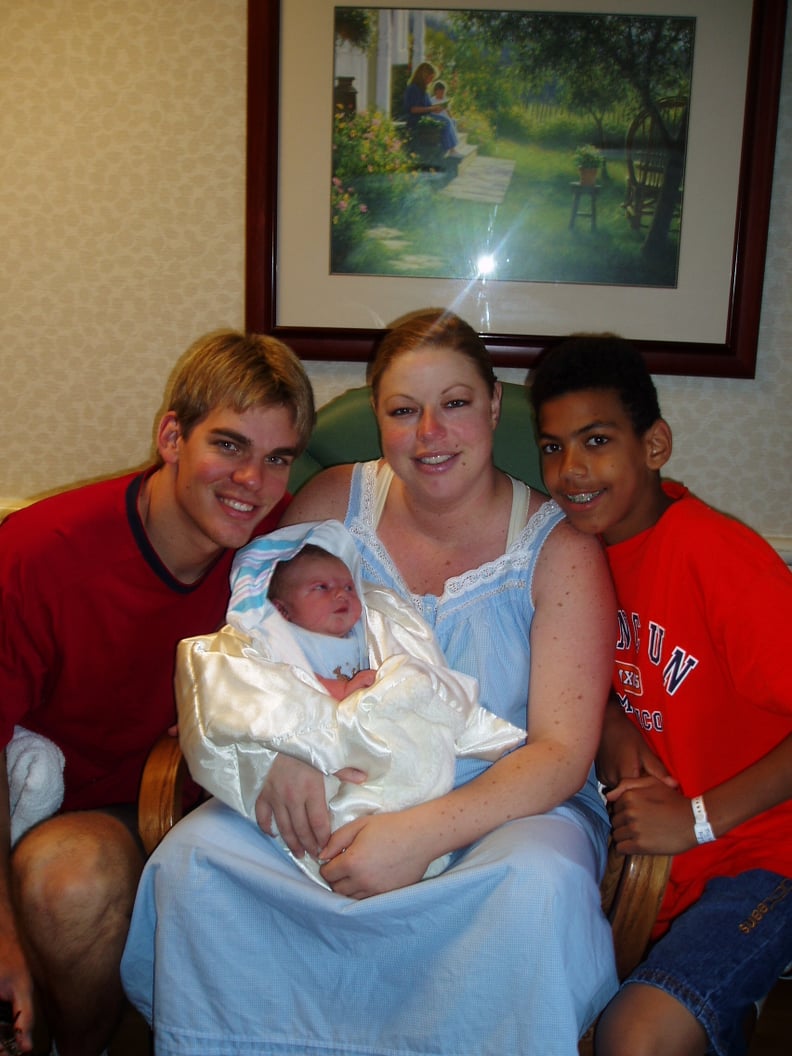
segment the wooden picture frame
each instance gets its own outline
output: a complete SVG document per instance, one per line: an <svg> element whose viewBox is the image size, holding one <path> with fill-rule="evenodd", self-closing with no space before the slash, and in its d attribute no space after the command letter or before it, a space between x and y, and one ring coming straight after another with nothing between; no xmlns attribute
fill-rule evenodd
<svg viewBox="0 0 792 1056"><path fill-rule="evenodd" d="M683 332L674 339L655 339L647 333L624 333L642 350L653 373L747 378L754 377L763 285L787 0L729 0L747 5L746 17L750 20L743 112L736 114L734 133L741 136L733 220L734 235L726 295L712 322L723 332L714 340L688 339ZM293 96L283 97L282 78L288 57L282 50L282 17L287 6L300 0L249 0L246 246L246 326L250 330L275 334L306 360L366 361L387 322L374 311L358 325L309 318L288 318L279 309L283 291L303 282L284 273L280 260L284 223L281 182L290 187L289 174L281 171L285 105ZM491 331L477 325L498 366L528 367L545 347L568 331L542 333ZM331 166L327 140L315 139L305 132L310 167L321 170L314 152L328 152L321 186L329 186ZM635 293L628 287L617 292L627 310L614 313L613 323L604 327L624 332L622 319L643 317L643 309L629 310ZM426 299L412 299L411 309L441 303L430 280L417 280L428 285ZM501 7L487 0L449 5L430 0L422 6L446 9L451 6ZM332 122L332 110L315 102L319 130ZM351 277L344 281L358 283L363 303L373 287L371 278ZM563 4L565 0L544 0L540 5L524 1L525 9L547 10ZM311 33L325 33L327 49L332 49L332 23L324 21L323 28L311 25ZM311 277L298 291L300 304L312 305ZM701 4L674 3L674 12L695 12ZM309 234L320 242L325 233L317 229ZM564 296L582 296L573 285ZM530 291L539 301L545 291ZM695 103L696 76L694 72L693 99ZM327 85L328 101L332 93L330 81Z"/></svg>

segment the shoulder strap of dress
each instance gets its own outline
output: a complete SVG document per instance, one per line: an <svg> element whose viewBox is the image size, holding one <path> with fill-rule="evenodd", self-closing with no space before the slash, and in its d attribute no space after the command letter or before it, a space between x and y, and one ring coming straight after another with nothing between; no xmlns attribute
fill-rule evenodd
<svg viewBox="0 0 792 1056"><path fill-rule="evenodd" d="M529 487L523 482L515 478L511 478L513 491L511 512L507 538L507 548L511 546L526 526L531 493Z"/></svg>
<svg viewBox="0 0 792 1056"><path fill-rule="evenodd" d="M385 460L381 460L379 464L376 468L376 473L374 485L374 499L372 513L372 527L376 532L384 507L390 486L394 476L392 468Z"/></svg>

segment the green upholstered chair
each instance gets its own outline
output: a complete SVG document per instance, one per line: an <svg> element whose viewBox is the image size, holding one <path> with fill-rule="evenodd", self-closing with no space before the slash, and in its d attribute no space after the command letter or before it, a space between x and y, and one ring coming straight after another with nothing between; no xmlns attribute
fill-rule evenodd
<svg viewBox="0 0 792 1056"><path fill-rule="evenodd" d="M316 426L306 452L293 464L288 490L294 492L320 469L335 465L378 458L381 454L377 425L371 405L369 386L349 389L318 410ZM494 460L498 467L536 488L544 491L530 405L524 386L504 382L501 416L494 438Z"/></svg>

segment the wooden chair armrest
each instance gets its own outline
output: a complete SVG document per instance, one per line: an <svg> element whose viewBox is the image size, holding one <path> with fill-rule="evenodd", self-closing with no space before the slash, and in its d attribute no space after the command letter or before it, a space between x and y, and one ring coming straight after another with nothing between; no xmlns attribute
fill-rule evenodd
<svg viewBox="0 0 792 1056"><path fill-rule="evenodd" d="M177 737L163 735L152 748L147 759L142 777L138 802L138 830L146 852L150 854L174 824L183 816L182 790L187 768Z"/></svg>
<svg viewBox="0 0 792 1056"><path fill-rule="evenodd" d="M673 856L663 855L619 855L611 841L608 852L608 860L600 888L603 910L612 927L618 981L622 982L644 957L666 886ZM594 1056L595 1021L578 1043L578 1056Z"/></svg>
<svg viewBox="0 0 792 1056"><path fill-rule="evenodd" d="M613 932L618 980L623 980L644 957L649 940L665 890L673 857L666 855L638 854L625 856L618 884L608 915Z"/></svg>

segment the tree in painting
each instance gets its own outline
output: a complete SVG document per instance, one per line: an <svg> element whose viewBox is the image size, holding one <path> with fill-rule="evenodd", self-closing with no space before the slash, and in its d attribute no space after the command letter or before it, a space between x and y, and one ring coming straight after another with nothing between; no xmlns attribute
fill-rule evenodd
<svg viewBox="0 0 792 1056"><path fill-rule="evenodd" d="M487 41L510 65L518 68L526 84L538 89L550 82L561 82L563 96L572 108L587 109L600 124L600 114L622 93L630 92L655 123L666 152L665 169L654 214L644 248L651 253L666 244L683 174L687 131L685 120L673 128L666 120L660 101L670 96L689 95L692 66L695 19L679 17L654 17L607 14L557 14L511 11L470 11L456 14L455 23L460 30Z"/></svg>

